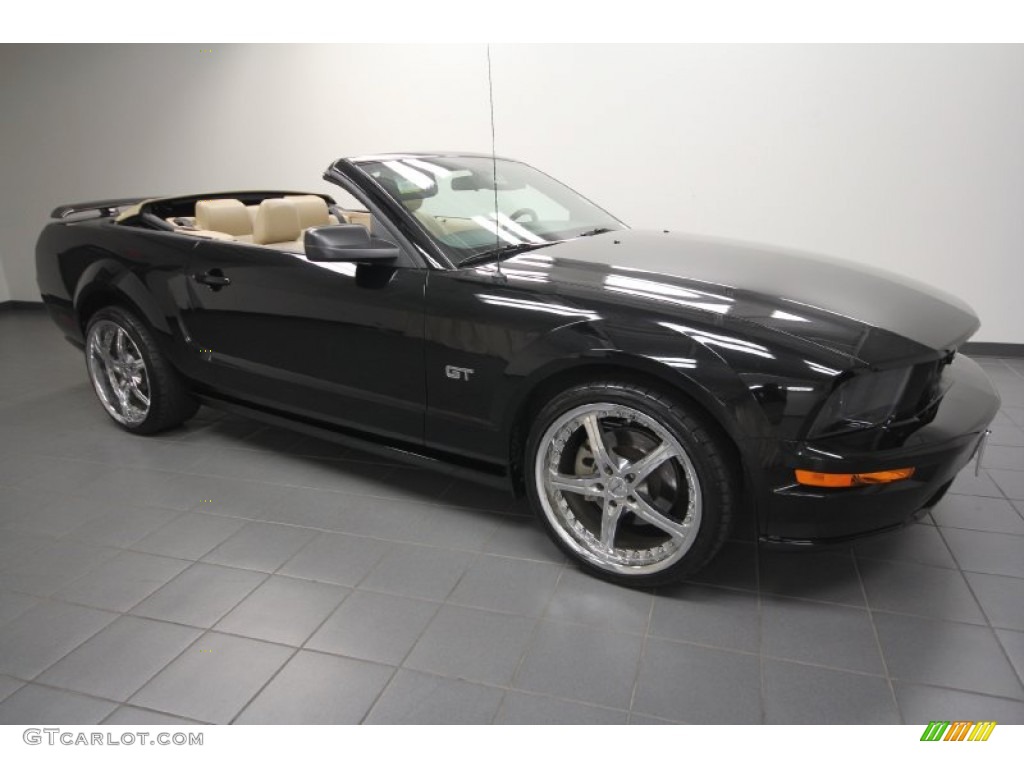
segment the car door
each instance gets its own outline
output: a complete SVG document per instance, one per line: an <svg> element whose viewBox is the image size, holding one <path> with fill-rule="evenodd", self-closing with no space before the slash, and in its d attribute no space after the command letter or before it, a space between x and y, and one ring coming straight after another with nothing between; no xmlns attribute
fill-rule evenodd
<svg viewBox="0 0 1024 768"><path fill-rule="evenodd" d="M423 364L423 301L426 271L420 268L310 262L303 255L247 244L209 240L196 246L189 267L189 306L183 317L197 361L196 378L221 395L304 417L413 442L421 442L426 401Z"/></svg>

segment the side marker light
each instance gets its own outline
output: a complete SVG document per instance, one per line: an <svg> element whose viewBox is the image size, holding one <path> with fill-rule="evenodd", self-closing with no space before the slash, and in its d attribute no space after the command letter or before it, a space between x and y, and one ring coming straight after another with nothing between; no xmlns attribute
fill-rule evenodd
<svg viewBox="0 0 1024 768"><path fill-rule="evenodd" d="M830 488L840 488L889 483L907 479L913 476L915 467L904 468L864 473L825 473L799 469L795 471L797 483L807 486Z"/></svg>

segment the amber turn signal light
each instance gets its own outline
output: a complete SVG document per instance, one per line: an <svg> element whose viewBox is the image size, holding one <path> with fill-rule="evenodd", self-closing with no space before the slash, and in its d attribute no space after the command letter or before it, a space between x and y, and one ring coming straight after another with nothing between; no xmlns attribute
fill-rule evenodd
<svg viewBox="0 0 1024 768"><path fill-rule="evenodd" d="M796 470L796 480L800 485L830 488L842 488L866 485L889 483L910 478L916 472L914 467L863 473L825 473L806 470Z"/></svg>

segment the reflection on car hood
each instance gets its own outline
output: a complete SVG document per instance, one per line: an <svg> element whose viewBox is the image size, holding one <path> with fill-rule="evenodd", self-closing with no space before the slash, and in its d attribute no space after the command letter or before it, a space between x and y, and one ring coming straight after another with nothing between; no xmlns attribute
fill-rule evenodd
<svg viewBox="0 0 1024 768"><path fill-rule="evenodd" d="M872 328L900 336L917 344L933 351L954 350L977 330L980 322L970 307L956 297L922 283L878 269L835 258L707 238L630 230L566 241L506 262L513 275L517 265L547 271L553 283L575 283L719 314L729 318L753 321L873 362L862 347Z"/></svg>

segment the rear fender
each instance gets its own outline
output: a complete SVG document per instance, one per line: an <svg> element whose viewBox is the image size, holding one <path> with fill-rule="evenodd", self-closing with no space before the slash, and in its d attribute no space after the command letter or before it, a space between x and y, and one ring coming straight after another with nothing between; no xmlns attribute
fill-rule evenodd
<svg viewBox="0 0 1024 768"><path fill-rule="evenodd" d="M90 315L99 307L109 304L120 304L128 306L143 318L151 329L167 336L171 336L171 328L152 295L137 275L113 258L104 258L93 262L83 271L77 282L72 300L76 315L83 331Z"/></svg>

